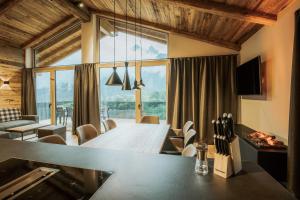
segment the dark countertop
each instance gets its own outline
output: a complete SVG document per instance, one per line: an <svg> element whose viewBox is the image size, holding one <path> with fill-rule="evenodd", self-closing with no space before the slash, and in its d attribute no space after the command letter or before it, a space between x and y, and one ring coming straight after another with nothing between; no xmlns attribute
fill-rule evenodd
<svg viewBox="0 0 300 200"><path fill-rule="evenodd" d="M143 199L168 199L172 200L179 199L212 199L223 200L221 199L239 200L262 199L283 200L293 199L289 192L277 182L259 166L253 163L247 162L243 162L243 171L237 176L228 179L224 179L213 174L211 168L208 176L199 176L194 173L194 168L195 162L194 158L184 158L179 156L159 155L141 154L82 147L68 146L40 143L34 143L0 139L0 162L13 157L38 161L71 166L75 167L102 170L114 173L94 195L91 199L107 199L111 200L116 199L128 200Z"/></svg>

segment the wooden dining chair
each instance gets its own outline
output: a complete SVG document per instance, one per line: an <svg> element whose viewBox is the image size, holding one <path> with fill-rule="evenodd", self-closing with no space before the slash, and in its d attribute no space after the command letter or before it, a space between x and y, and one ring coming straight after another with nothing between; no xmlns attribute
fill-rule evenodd
<svg viewBox="0 0 300 200"><path fill-rule="evenodd" d="M108 119L104 121L104 126L106 131L108 131L117 127L117 125L115 121L111 119Z"/></svg>
<svg viewBox="0 0 300 200"><path fill-rule="evenodd" d="M192 144L190 144L186 146L183 150L181 154L182 156L187 157L193 157L197 154L197 150L195 146Z"/></svg>
<svg viewBox="0 0 300 200"><path fill-rule="evenodd" d="M143 116L141 119L140 123L149 124L159 124L159 116Z"/></svg>
<svg viewBox="0 0 300 200"><path fill-rule="evenodd" d="M55 144L59 144L66 145L66 142L65 141L61 136L57 135L47 135L49 136L42 137L38 139L38 142L49 143Z"/></svg>
<svg viewBox="0 0 300 200"><path fill-rule="evenodd" d="M192 121L187 121L184 125L182 129L176 129L172 128L173 132L178 136L182 136L182 137L187 133L189 129L191 129L194 124Z"/></svg>
<svg viewBox="0 0 300 200"><path fill-rule="evenodd" d="M78 144L80 145L96 137L97 137L98 133L97 129L91 124L85 124L87 125L83 125L76 128L76 134L78 138Z"/></svg>
<svg viewBox="0 0 300 200"><path fill-rule="evenodd" d="M187 145L192 144L193 144L196 134L196 131L193 129L189 129L191 130L188 130L186 134L185 133L184 137L171 137L169 138L171 142L175 148L178 152L182 152L182 151Z"/></svg>

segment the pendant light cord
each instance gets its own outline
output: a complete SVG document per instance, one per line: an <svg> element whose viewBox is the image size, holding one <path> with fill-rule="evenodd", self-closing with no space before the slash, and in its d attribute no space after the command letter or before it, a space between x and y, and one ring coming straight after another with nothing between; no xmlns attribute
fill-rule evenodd
<svg viewBox="0 0 300 200"><path fill-rule="evenodd" d="M126 62L128 62L128 54L127 50L128 46L128 9L127 11L128 4L128 0L126 0Z"/></svg>
<svg viewBox="0 0 300 200"><path fill-rule="evenodd" d="M140 39L141 53L141 64L140 68L143 68L142 67L142 61L143 63L142 58L143 52L142 54L143 49L142 40L142 7L141 0L140 1ZM140 70L140 76L141 74L141 69Z"/></svg>
<svg viewBox="0 0 300 200"><path fill-rule="evenodd" d="M116 5L115 1L117 0L114 0L114 69L116 66L116 58L115 60L116 56L116 48L115 44L116 30L116 23L115 25L116 21L116 7L115 3Z"/></svg>
<svg viewBox="0 0 300 200"><path fill-rule="evenodd" d="M136 39L137 33L136 35L137 29L137 24L136 26L137 16L137 11L136 13L137 9L136 1L138 0L135 0L135 68L136 66L136 59L137 61L136 56L136 49L137 51L136 46Z"/></svg>

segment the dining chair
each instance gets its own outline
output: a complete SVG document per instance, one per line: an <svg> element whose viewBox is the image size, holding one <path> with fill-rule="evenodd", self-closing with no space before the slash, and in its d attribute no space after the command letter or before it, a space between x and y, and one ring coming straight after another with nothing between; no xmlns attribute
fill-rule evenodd
<svg viewBox="0 0 300 200"><path fill-rule="evenodd" d="M140 123L149 124L159 124L159 116L143 116L141 119Z"/></svg>
<svg viewBox="0 0 300 200"><path fill-rule="evenodd" d="M193 144L196 134L196 131L193 129L189 129L191 130L188 130L186 134L182 137L171 137L169 138L171 142L177 151L182 152L182 151L187 145L192 144Z"/></svg>
<svg viewBox="0 0 300 200"><path fill-rule="evenodd" d="M78 144L80 145L96 137L97 137L98 133L98 132L95 127L91 124L87 124L80 126L76 128L76 132L75 132L78 138Z"/></svg>
<svg viewBox="0 0 300 200"><path fill-rule="evenodd" d="M65 141L61 136L57 135L49 135L38 139L38 142L46 143L59 144L66 145L66 142Z"/></svg>
<svg viewBox="0 0 300 200"><path fill-rule="evenodd" d="M195 124L191 121L187 121L184 125L182 129L176 129L172 128L173 132L178 136L184 136L190 128L193 128L191 127Z"/></svg>
<svg viewBox="0 0 300 200"><path fill-rule="evenodd" d="M115 121L111 119L108 119L104 121L104 126L106 130L107 131L108 131L117 127L117 125Z"/></svg>
<svg viewBox="0 0 300 200"><path fill-rule="evenodd" d="M196 147L192 144L190 144L186 146L183 150L181 154L182 156L187 157L193 157L195 156L197 152Z"/></svg>
<svg viewBox="0 0 300 200"><path fill-rule="evenodd" d="M173 151L162 151L161 154L176 155L180 155L184 157L193 157L195 156L197 152L196 147L192 144L190 144L186 146L182 151L183 152Z"/></svg>

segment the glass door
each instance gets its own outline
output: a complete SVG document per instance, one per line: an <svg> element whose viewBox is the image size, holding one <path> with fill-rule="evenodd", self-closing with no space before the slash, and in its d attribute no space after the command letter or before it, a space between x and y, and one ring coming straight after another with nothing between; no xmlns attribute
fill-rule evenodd
<svg viewBox="0 0 300 200"><path fill-rule="evenodd" d="M165 64L160 66L148 66L141 68L142 78L145 85L145 86L141 91L141 103L142 107L141 112L141 116L150 115L159 116L160 120L165 120L166 118L166 68Z"/></svg>
<svg viewBox="0 0 300 200"><path fill-rule="evenodd" d="M51 123L51 105L52 107L51 100L51 95L50 72L37 72L36 75L36 96L37 112L41 123Z"/></svg>
<svg viewBox="0 0 300 200"><path fill-rule="evenodd" d="M74 70L57 70L55 76L55 98L56 96L55 120L56 124L63 125L67 127L67 131L72 131L73 108L73 104L74 84Z"/></svg>

